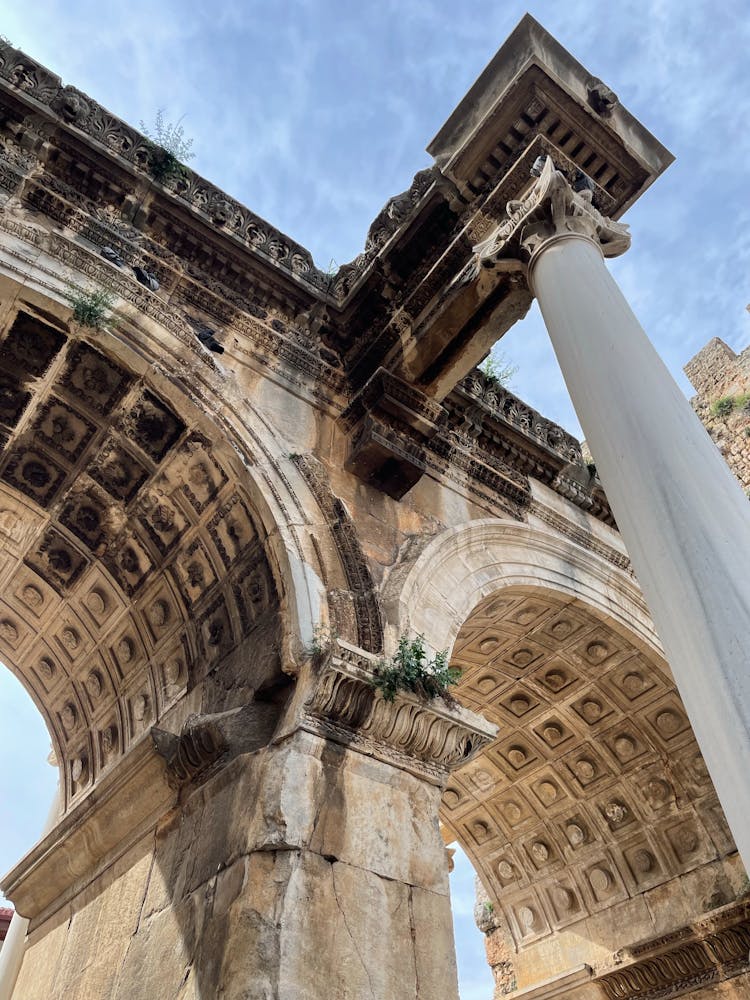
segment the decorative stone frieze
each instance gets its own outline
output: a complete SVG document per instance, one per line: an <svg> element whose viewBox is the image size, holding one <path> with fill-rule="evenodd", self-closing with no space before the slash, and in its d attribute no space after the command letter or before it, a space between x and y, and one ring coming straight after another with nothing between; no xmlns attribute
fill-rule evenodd
<svg viewBox="0 0 750 1000"><path fill-rule="evenodd" d="M300 724L304 728L425 778L432 783L443 785L450 772L474 758L496 736L496 728L477 715L462 708L459 704L436 698L425 700L406 692L400 692L392 702L387 702L373 684L377 659L340 641L335 644L320 670L314 690L306 703Z"/></svg>
<svg viewBox="0 0 750 1000"><path fill-rule="evenodd" d="M144 136L110 113L91 98L70 86L63 86L61 79L4 40L0 44L0 77L5 85L31 98L52 120L56 117L75 135L80 132L110 155L114 155L140 172L147 173L149 157L153 144ZM309 252L286 237L188 168L183 168L184 173L166 183L170 193L221 228L225 228L255 252L267 258L276 265L287 270L297 278L319 288L325 286L326 276L315 267Z"/></svg>
<svg viewBox="0 0 750 1000"><path fill-rule="evenodd" d="M607 1000L664 1000L685 995L745 974L750 970L750 902L744 902L721 908L706 918L663 937L650 940L623 950L616 957L624 967L604 973L596 980L602 987Z"/></svg>

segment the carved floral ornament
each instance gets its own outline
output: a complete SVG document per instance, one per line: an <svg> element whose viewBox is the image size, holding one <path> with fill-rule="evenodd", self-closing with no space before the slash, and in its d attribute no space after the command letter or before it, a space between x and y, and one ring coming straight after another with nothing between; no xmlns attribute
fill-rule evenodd
<svg viewBox="0 0 750 1000"><path fill-rule="evenodd" d="M625 252L630 246L629 226L604 217L593 203L593 190L588 185L588 179L582 175L581 190L575 190L565 175L557 169L551 157L547 156L541 165L541 156L534 167L541 166L538 178L523 199L509 201L506 207L507 217L491 236L473 247L474 256L465 273L464 281L472 280L478 276L482 267L495 268L501 260L521 257L530 263L536 253L552 239L565 235L577 235L587 237L597 244L605 257L615 257Z"/></svg>
<svg viewBox="0 0 750 1000"><path fill-rule="evenodd" d="M421 699L410 693L399 692L393 702L386 702L372 683L377 658L338 639L335 650L330 652L305 707L302 720L303 728L420 775L433 783L444 785L448 772L471 761L495 738L497 726L461 707L445 705L439 698Z"/></svg>

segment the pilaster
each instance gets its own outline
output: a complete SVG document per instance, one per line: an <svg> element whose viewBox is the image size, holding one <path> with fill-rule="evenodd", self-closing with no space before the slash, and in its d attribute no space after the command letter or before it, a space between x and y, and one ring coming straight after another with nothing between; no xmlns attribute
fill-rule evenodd
<svg viewBox="0 0 750 1000"><path fill-rule="evenodd" d="M494 737L495 727L449 701L401 694L388 703L371 683L377 660L355 647L340 642L304 665L283 718L271 739L257 746L264 724L261 705L188 719L177 732L159 728L132 753L127 770L82 801L4 883L32 919L30 945L14 997L30 1000L46 989L51 997L99 995L121 1000L158 995L202 996L300 998L359 996L383 1000L457 1000L457 986L446 854L437 823L441 793L450 771L472 757ZM64 945L50 958L62 916L70 923ZM90 950L91 937L107 940L100 956ZM57 963L53 979L41 981L49 972L40 955Z"/></svg>

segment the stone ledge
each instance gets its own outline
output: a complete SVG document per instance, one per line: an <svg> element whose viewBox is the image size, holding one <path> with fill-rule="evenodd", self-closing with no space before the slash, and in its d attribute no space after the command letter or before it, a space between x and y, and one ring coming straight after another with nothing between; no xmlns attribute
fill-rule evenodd
<svg viewBox="0 0 750 1000"><path fill-rule="evenodd" d="M324 665L311 695L305 704L299 723L301 729L346 745L352 749L407 771L434 784L442 785L450 772L471 760L497 736L497 726L457 704L451 705L439 698L424 700L408 692L398 692L393 702L387 702L372 683L377 658L339 640Z"/></svg>
<svg viewBox="0 0 750 1000"><path fill-rule="evenodd" d="M176 794L168 783L164 762L155 750L150 734L146 733L118 766L102 776L97 785L68 812L58 823L0 882L0 888L11 899L22 916L37 921L45 919L96 877L103 862L108 865L141 838L176 801Z"/></svg>
<svg viewBox="0 0 750 1000"><path fill-rule="evenodd" d="M617 957L630 963L621 968L607 971L597 978L609 1000L631 997L641 1000L660 1000L734 978L750 971L750 899L725 906L707 915L690 925L657 939L644 941L625 950Z"/></svg>
<svg viewBox="0 0 750 1000"><path fill-rule="evenodd" d="M553 998L574 997L584 1000L584 996L590 995L577 992L571 995L568 990L577 989L592 981L592 970L590 966L583 964L563 974L551 977L539 983L510 994L513 1000L553 1000ZM590 993L591 998L598 994Z"/></svg>

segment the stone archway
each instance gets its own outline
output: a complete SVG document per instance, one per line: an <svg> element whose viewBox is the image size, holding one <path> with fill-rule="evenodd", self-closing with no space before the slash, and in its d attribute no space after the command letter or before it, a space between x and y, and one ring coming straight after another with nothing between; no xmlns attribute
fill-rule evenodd
<svg viewBox="0 0 750 1000"><path fill-rule="evenodd" d="M153 830L184 785L217 761L267 744L292 689L290 651L300 646L290 636L289 620L300 623L297 587L305 579L291 573L284 538L257 501L259 491L223 433L181 391L176 392L120 338L68 324L59 305L5 282L6 318L0 342L0 659L21 679L47 722L61 770L62 814L56 826L9 875L4 886L21 913L32 918L28 953L17 987L17 995L51 995L54 987L83 996L98 994L101 976L118 976L133 926L128 926L140 879L164 888L154 913L170 912L175 945L188 953L197 946L193 929L179 909L180 889L173 884L169 857L159 856ZM224 818L192 846L201 855L226 852L226 822ZM105 956L89 950L88 932L116 914ZM163 761L153 746L158 726L164 734ZM207 989L211 973L197 967L196 977ZM230 728L203 721L229 718ZM184 975L177 962L171 974Z"/></svg>
<svg viewBox="0 0 750 1000"><path fill-rule="evenodd" d="M237 399L215 387L194 406L169 377L178 356L157 367L142 362L159 342L148 329L100 334L70 325L64 308L14 285L0 341L2 362L0 486L1 579L0 654L32 693L53 734L64 780L64 812L58 823L3 880L3 889L31 923L15 995L30 1000L37 996L294 996L314 978L313 995L371 992L385 999L456 994L445 854L436 822L441 791L450 770L472 756L489 736L488 727L468 712L400 697L393 706L376 697L371 678L381 631L379 604L348 514L312 462L290 455L281 471L270 449L250 472L247 442L264 445L265 427L234 436ZM304 649L315 621L326 623L326 586L336 594L335 618L346 629L326 651ZM295 489L310 491L328 532L311 548L312 518L291 526L288 506ZM372 824L373 801L390 817L381 829ZM420 927L431 927L432 947L419 940Z"/></svg>
<svg viewBox="0 0 750 1000"><path fill-rule="evenodd" d="M264 529L223 447L201 429L189 404L181 410L158 394L148 381L87 337L70 336L66 329L27 305L12 317L0 342L3 448L0 460L0 529L3 559L0 611L0 656L22 679L46 718L61 765L66 808L88 789L190 689L196 710L223 711L281 676L277 586L264 549ZM259 646L274 651L275 661L264 663L255 655L253 673L228 669L227 655L242 659L242 644L259 629L270 633ZM219 688L210 678L218 661L224 661Z"/></svg>
<svg viewBox="0 0 750 1000"><path fill-rule="evenodd" d="M743 949L749 934L744 872L692 730L631 577L596 554L538 527L486 520L437 538L413 565L401 595L412 629L424 632L435 648L451 648L451 663L463 672L455 692L460 702L498 726L498 739L452 777L443 796L441 814L446 840L458 840L471 859L487 893L479 911L499 996L509 993L539 997L656 997L734 976L740 990L747 964ZM714 934L715 954L704 943Z"/></svg>

